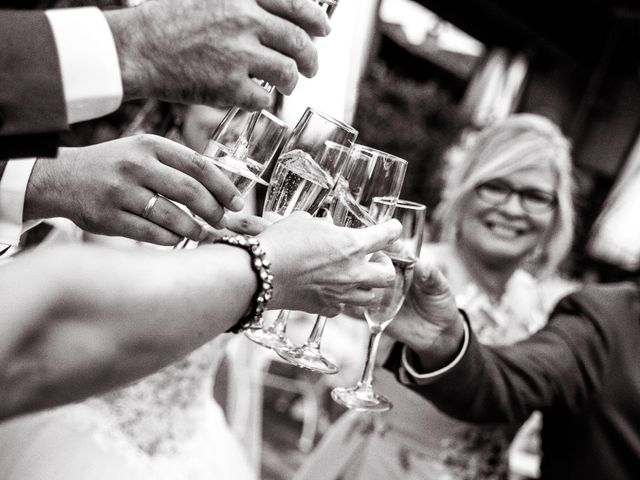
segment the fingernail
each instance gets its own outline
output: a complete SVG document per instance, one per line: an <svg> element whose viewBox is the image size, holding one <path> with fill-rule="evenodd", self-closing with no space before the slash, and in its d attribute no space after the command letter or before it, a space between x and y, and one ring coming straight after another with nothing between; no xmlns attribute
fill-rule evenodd
<svg viewBox="0 0 640 480"><path fill-rule="evenodd" d="M241 211L244 207L245 203L244 199L240 196L234 196L229 205L229 208L234 211Z"/></svg>
<svg viewBox="0 0 640 480"><path fill-rule="evenodd" d="M326 17L325 26L325 35L329 35L332 29L329 17L328 18L328 14Z"/></svg>
<svg viewBox="0 0 640 480"><path fill-rule="evenodd" d="M205 240L208 236L209 235L208 231L204 228L202 228L198 239L199 242Z"/></svg>

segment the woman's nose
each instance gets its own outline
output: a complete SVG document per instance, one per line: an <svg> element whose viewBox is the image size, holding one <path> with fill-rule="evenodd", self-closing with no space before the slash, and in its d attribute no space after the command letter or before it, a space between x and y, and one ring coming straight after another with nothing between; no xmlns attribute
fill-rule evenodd
<svg viewBox="0 0 640 480"><path fill-rule="evenodd" d="M501 206L502 210L512 215L521 215L525 213L524 208L523 210L520 196L516 193L512 192Z"/></svg>

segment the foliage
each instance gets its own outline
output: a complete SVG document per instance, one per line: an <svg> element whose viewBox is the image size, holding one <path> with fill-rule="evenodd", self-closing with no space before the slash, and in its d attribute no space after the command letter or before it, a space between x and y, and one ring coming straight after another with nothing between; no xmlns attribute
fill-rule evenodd
<svg viewBox="0 0 640 480"><path fill-rule="evenodd" d="M447 148L454 143L462 126L457 107L448 91L433 81L421 82L401 76L376 60L370 67L361 85L354 125L359 131L358 142L387 152L405 159L409 162L408 169L402 192L403 198L425 203L430 210L436 205L442 185L441 168L443 155Z"/></svg>

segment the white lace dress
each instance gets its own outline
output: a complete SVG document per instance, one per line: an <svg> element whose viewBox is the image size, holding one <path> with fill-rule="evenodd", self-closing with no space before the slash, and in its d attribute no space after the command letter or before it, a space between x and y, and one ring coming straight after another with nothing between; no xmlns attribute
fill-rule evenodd
<svg viewBox="0 0 640 480"><path fill-rule="evenodd" d="M324 436L320 445L295 476L299 480L329 479L370 480L416 479L425 480L475 480L506 479L508 474L508 450L518 428L507 426L478 426L458 421L445 415L424 399L398 383L390 372L379 368L375 372L375 390L390 398L394 405L392 410L383 414L348 412L341 417ZM544 326L550 308L569 288L568 284L541 285L523 271L518 271L511 278L499 303L494 303L474 285L470 284L456 300L459 305L469 312L473 328L482 343L495 345L513 343L529 336Z"/></svg>
<svg viewBox="0 0 640 480"><path fill-rule="evenodd" d="M129 386L83 402L16 419L0 425L0 478L7 480L45 479L50 480L123 480L134 479L157 480L175 480L254 479L253 475L238 443L229 430L222 411L212 396L214 373L220 361L226 339L222 336L197 350L184 359Z"/></svg>

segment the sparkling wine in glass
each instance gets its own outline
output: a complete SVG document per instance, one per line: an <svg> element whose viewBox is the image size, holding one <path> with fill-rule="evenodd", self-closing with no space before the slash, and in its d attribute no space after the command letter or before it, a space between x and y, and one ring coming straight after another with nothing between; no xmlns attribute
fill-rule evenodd
<svg viewBox="0 0 640 480"><path fill-rule="evenodd" d="M350 228L364 228L391 217L395 205L393 200L399 197L407 166L407 161L382 151L360 145L355 145L346 167L337 180L331 199L330 209L334 224ZM318 315L306 343L300 346L279 348L277 352L283 359L299 367L326 374L338 373L339 369L336 364L324 356L320 349L321 340L328 317ZM385 197L388 202L375 204L375 218L368 212L372 207L372 200L377 197Z"/></svg>
<svg viewBox="0 0 640 480"><path fill-rule="evenodd" d="M364 312L370 334L365 365L359 382L353 387L339 387L332 390L331 395L334 400L350 409L362 411L385 411L392 408L392 403L385 397L375 392L372 387L375 358L382 333L398 312L409 290L413 276L413 268L419 257L425 221L425 206L420 203L384 198L374 198L371 213L372 217L377 218L381 215L386 216L393 207L393 217L402 223L402 233L399 239L383 252L391 259L395 270L395 283L389 287L374 289L377 301L374 305L365 308Z"/></svg>
<svg viewBox="0 0 640 480"><path fill-rule="evenodd" d="M275 167L271 177L263 212L263 217L275 221L296 211L306 211L314 215L332 190L336 180L345 165L358 133L354 128L315 109L307 108L294 129ZM292 346L285 334L289 311L283 310L269 327L263 329L261 323L256 324L244 334L253 341L265 347L274 349Z"/></svg>

